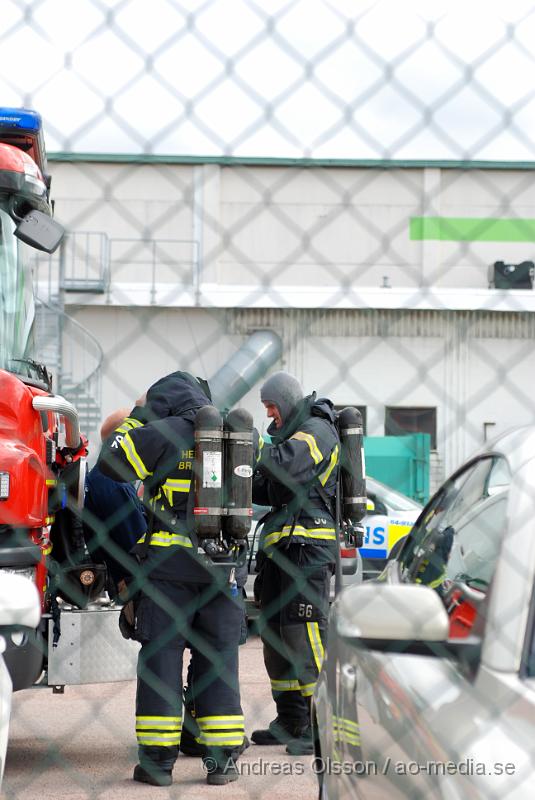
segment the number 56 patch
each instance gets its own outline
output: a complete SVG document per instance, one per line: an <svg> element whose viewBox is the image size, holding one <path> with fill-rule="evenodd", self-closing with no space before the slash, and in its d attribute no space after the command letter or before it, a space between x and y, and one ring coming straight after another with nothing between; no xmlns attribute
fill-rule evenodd
<svg viewBox="0 0 535 800"><path fill-rule="evenodd" d="M311 603L306 601L300 596L290 604L288 611L288 619L292 621L306 622L317 621L323 617L319 609Z"/></svg>

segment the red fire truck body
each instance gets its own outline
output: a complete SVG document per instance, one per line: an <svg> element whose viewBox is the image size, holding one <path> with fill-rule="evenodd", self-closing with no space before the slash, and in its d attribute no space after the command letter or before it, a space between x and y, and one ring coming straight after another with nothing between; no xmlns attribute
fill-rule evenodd
<svg viewBox="0 0 535 800"><path fill-rule="evenodd" d="M34 360L34 330L35 306L31 263L37 249L51 254L60 244L64 230L53 220L40 115L28 110L0 108L0 569L22 574L35 582L41 598L42 616L41 627L31 636L11 637L4 655L15 689L27 688L36 682L57 687L66 684L128 679L135 676L135 647L121 638L117 625L118 609L103 603L104 565L92 565L84 548L79 511L82 503L85 469L86 441L80 434L77 411L72 404L52 391L52 380L45 366ZM112 650L116 658L111 666L104 654ZM60 636L68 625L69 637ZM88 640L87 626L93 632Z"/></svg>

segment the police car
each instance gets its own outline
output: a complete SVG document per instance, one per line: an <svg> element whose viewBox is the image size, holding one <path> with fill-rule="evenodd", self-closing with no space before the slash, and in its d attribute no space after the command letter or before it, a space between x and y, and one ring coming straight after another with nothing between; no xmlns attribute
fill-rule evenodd
<svg viewBox="0 0 535 800"><path fill-rule="evenodd" d="M366 484L368 501L367 506L367 514L363 522L366 531L363 545L359 552L363 562L363 569L365 578L378 573L383 569L387 559L395 556L419 515L422 509L420 504L371 477L367 477Z"/></svg>

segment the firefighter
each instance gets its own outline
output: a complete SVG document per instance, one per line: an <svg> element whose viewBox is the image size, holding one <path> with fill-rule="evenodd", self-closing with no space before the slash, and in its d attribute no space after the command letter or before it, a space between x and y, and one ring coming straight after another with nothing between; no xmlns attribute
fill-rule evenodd
<svg viewBox="0 0 535 800"><path fill-rule="evenodd" d="M311 698L323 659L331 579L335 566L337 539L334 510L340 443L335 424L335 412L330 399L317 399L315 394L305 397L297 379L285 372L276 372L262 385L260 395L271 423L267 429L272 444L261 444L253 484L253 501L272 507L263 524L259 558L261 565L256 585L261 611L259 627L264 647L264 658L278 715L266 729L253 731L251 738L257 745L286 744L287 753L298 755L313 753L310 713Z"/></svg>
<svg viewBox="0 0 535 800"><path fill-rule="evenodd" d="M193 492L189 492L192 475L194 448L194 421L197 410L211 402L207 384L185 372L175 372L158 381L148 390L145 406L135 408L104 445L99 460L101 471L117 480L130 481L137 478L144 482L144 502L150 504L148 530L132 551L141 561L137 576L128 585L136 600L135 636L142 644L138 660L138 680L136 700L136 728L139 762L134 771L134 780L160 786L171 786L173 766L179 751L182 716L182 665L184 648L188 642L194 650L196 683L195 700L198 729L197 743L205 748L203 754L209 784L224 784L238 778L236 759L244 740L244 720L240 702L238 679L238 649L243 611L231 593L227 567L214 568L198 549L192 522Z"/></svg>
<svg viewBox="0 0 535 800"><path fill-rule="evenodd" d="M133 483L114 481L101 473L97 463L86 476L82 518L85 541L89 552L96 563L105 563L107 567L108 582L107 587L110 597L117 601L123 581L131 572L129 551L146 531L147 523L144 508ZM115 429L119 427L129 413L129 408L120 408L110 414L103 422L100 431L101 442L104 443Z"/></svg>

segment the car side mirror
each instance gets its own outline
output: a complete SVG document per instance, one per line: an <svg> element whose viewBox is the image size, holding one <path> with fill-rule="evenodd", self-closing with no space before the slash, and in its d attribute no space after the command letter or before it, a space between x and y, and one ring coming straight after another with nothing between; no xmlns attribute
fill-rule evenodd
<svg viewBox="0 0 535 800"><path fill-rule="evenodd" d="M22 241L32 247L50 254L54 252L61 242L65 233L65 229L53 219L42 212L36 210L32 210L22 219L15 229L14 234Z"/></svg>
<svg viewBox="0 0 535 800"><path fill-rule="evenodd" d="M390 584L373 582L346 587L336 602L337 607L336 622L338 634L345 638L358 640L371 649L389 649L390 645L397 643L404 647L415 642L446 642L449 631L449 618L442 601L436 592L429 587L416 584Z"/></svg>

